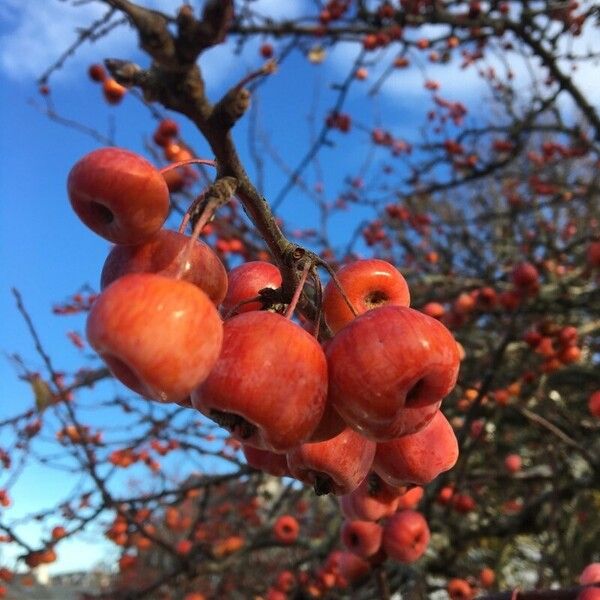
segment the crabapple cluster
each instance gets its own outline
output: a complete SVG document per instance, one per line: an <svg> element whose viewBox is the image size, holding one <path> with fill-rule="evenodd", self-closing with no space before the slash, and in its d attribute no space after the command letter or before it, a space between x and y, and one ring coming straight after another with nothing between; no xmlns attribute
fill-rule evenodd
<svg viewBox="0 0 600 600"><path fill-rule="evenodd" d="M306 329L269 306L269 289L281 288L282 275L274 264L250 261L228 272L210 247L194 238L163 228L170 209L169 190L162 173L142 157L121 148L103 148L85 156L70 171L67 190L76 215L97 234L114 243L102 270L101 292L92 305L87 322L87 339L118 380L147 399L190 405L231 432L232 437L241 442L248 464L276 476L291 476L313 486L317 494L332 493L341 497L341 508L348 521L341 534L346 546L363 559L379 553L407 563L418 559L428 546L429 532L425 518L415 511L413 486L424 486L455 464L459 451L452 428L440 410L441 401L453 389L458 375L459 351L453 336L438 320L409 307L410 295L406 280L391 264L380 260L360 260L342 267L325 288L321 307L330 337L320 341ZM297 534L293 523L279 523L277 536L286 544Z"/></svg>

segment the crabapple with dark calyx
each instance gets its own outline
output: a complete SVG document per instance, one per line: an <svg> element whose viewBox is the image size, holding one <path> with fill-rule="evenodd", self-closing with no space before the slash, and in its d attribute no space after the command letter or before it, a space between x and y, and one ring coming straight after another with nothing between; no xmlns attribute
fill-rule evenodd
<svg viewBox="0 0 600 600"><path fill-rule="evenodd" d="M317 340L293 322L276 313L253 311L236 316L224 322L224 336L221 354L207 379L192 394L193 405L203 413L231 431L232 435L247 445L278 452L284 452L296 447L308 440L318 426L324 412L327 395L327 368L325 356Z"/></svg>
<svg viewBox="0 0 600 600"><path fill-rule="evenodd" d="M288 466L293 477L313 486L317 495L332 493L336 495L342 495L350 493L360 485L367 475L371 467L375 451L375 443L367 439L352 429L348 427L337 436L327 441L316 443L306 443L294 448L287 454Z"/></svg>
<svg viewBox="0 0 600 600"><path fill-rule="evenodd" d="M448 581L447 588L448 594L451 600L471 600L474 596L474 591L467 580L459 578L453 578Z"/></svg>
<svg viewBox="0 0 600 600"><path fill-rule="evenodd" d="M418 311L405 307L390 305L368 311L358 317L336 334L327 347L329 374L329 396L339 414L353 428L375 441L387 441L415 432L424 427L434 416L442 399L453 389L457 379L460 361L457 344L450 332L438 321Z"/></svg>
<svg viewBox="0 0 600 600"><path fill-rule="evenodd" d="M428 546L430 538L430 531L426 520L422 514L411 510L405 510L396 513L386 522L383 532L382 545L389 557L402 563L412 563L419 559L425 552Z"/></svg>
<svg viewBox="0 0 600 600"><path fill-rule="evenodd" d="M219 357L223 335L222 321L214 305L204 292L190 283L153 274L143 273L125 275L108 286L96 299L88 316L86 330L89 343L106 363L111 371L122 383L146 397L165 402L184 400L208 375Z"/></svg>
<svg viewBox="0 0 600 600"><path fill-rule="evenodd" d="M109 147L91 152L78 161L70 171L67 185L68 193L73 209L82 221L97 234L116 244L137 244L149 239L162 227L168 215L170 202L168 188L160 172L149 162L141 156L124 149Z"/></svg>
<svg viewBox="0 0 600 600"><path fill-rule="evenodd" d="M439 474L452 468L458 459L458 443L452 427L442 413L438 411L432 420L426 427L415 433L386 442L378 443L373 468L382 479L392 486L399 486L408 484L425 485L434 480Z"/></svg>
<svg viewBox="0 0 600 600"><path fill-rule="evenodd" d="M361 314L369 310L388 304L403 306L410 306L410 295L407 283L401 273L392 265L386 261L374 259L356 261L342 267L336 274L339 283L354 308ZM332 279L326 286L323 297L323 310L325 321L334 334L353 320L355 316L335 283Z"/></svg>
<svg viewBox="0 0 600 600"><path fill-rule="evenodd" d="M273 529L274 537L280 542L284 544L291 544L295 542L299 534L299 523L292 515L281 515L275 522Z"/></svg>
<svg viewBox="0 0 600 600"><path fill-rule="evenodd" d="M112 248L104 264L101 275L101 290L116 279L128 273L139 272L149 272L190 282L203 290L216 305L220 304L224 298L227 290L227 273L221 261L211 248L200 240L194 240L183 234L173 231L161 229L153 236L140 244L132 245L117 245Z"/></svg>
<svg viewBox="0 0 600 600"><path fill-rule="evenodd" d="M282 285L281 273L275 265L264 261L250 261L231 270L228 274L228 287L226 296L222 303L223 313L226 317L232 310L236 313L242 313L261 310L263 306L261 301L247 302L259 296L259 291L266 288L277 289Z"/></svg>
<svg viewBox="0 0 600 600"><path fill-rule="evenodd" d="M351 520L374 521L390 516L395 513L398 507L399 498L405 489L390 486L375 473L371 471L359 487L350 493L339 498L341 510L345 517Z"/></svg>
<svg viewBox="0 0 600 600"><path fill-rule="evenodd" d="M381 545L382 533L383 531L380 525L371 521L365 521L353 520L344 522L341 531L341 538L343 543L347 549L362 558L368 558L377 553Z"/></svg>

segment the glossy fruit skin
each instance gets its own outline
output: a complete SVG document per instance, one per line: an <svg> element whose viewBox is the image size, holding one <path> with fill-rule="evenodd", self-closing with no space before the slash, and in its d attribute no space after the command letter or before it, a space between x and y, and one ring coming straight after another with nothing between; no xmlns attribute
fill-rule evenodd
<svg viewBox="0 0 600 600"><path fill-rule="evenodd" d="M223 313L227 318L227 314L235 309L235 314L239 314L252 311L258 311L262 309L262 303L258 301L243 304L239 304L256 297L261 289L267 288L278 289L282 283L281 273L275 265L262 261L250 261L231 270L228 274L228 287L227 294L223 302Z"/></svg>
<svg viewBox="0 0 600 600"><path fill-rule="evenodd" d="M346 424L339 414L328 400L322 417L316 429L311 436L308 442L312 443L324 441L331 439L341 433L347 426Z"/></svg>
<svg viewBox="0 0 600 600"><path fill-rule="evenodd" d="M211 411L236 415L243 418L252 427L234 427L232 434L245 444L277 452L285 452L309 439L319 423L324 412L327 394L327 368L325 356L317 340L299 326L278 314L264 311L252 311L234 317L224 322L224 336L221 355L206 381L193 392L192 397L193 406L211 418Z"/></svg>
<svg viewBox="0 0 600 600"><path fill-rule="evenodd" d="M142 157L130 151L118 148L101 148L86 155L76 163L69 173L67 185L68 193L73 209L82 221L97 234L116 244L137 244L149 239L162 227L168 215L169 209L169 192L163 177L155 167Z"/></svg>
<svg viewBox="0 0 600 600"><path fill-rule="evenodd" d="M335 408L349 425L375 441L387 441L422 429L434 416L443 397L451 391L456 382L460 363L457 345L452 335L441 323L418 311L401 306L384 306L359 316L336 335L327 347L329 374L329 396Z"/></svg>
<svg viewBox="0 0 600 600"><path fill-rule="evenodd" d="M377 449L373 465L374 471L388 484L394 486L400 486L408 484L425 485L434 480L440 473L448 470L454 466L458 457L458 443L452 427L442 413L438 411L430 423L424 428L416 433L404 436L391 441L377 444Z"/></svg>
<svg viewBox="0 0 600 600"><path fill-rule="evenodd" d="M381 526L376 523L368 521L353 520L351 521L346 521L343 525L340 533L342 542L346 547L350 551L362 558L367 558L377 553L381 545L382 536L383 530Z"/></svg>
<svg viewBox="0 0 600 600"><path fill-rule="evenodd" d="M204 291L215 305L219 305L224 298L227 290L227 273L220 259L208 245L199 240L194 242L188 259L181 268L188 251L189 237L174 231L161 229L153 236L141 244L131 245L117 245L112 248L104 264L101 275L101 289L105 288L116 279L128 273L137 273L146 272L159 274L168 277L181 279L195 285Z"/></svg>
<svg viewBox="0 0 600 600"><path fill-rule="evenodd" d="M382 544L389 557L402 563L410 564L419 559L426 551L430 538L430 532L427 522L421 513L410 510L405 510L396 513L389 519L384 527Z"/></svg>
<svg viewBox="0 0 600 600"><path fill-rule="evenodd" d="M375 451L375 444L350 428L346 428L341 434L327 441L316 443L307 443L293 449L287 454L288 466L292 475L299 480L315 487L315 491L318 495L326 493L332 493L338 495L348 494L358 487L366 477L372 464Z"/></svg>
<svg viewBox="0 0 600 600"><path fill-rule="evenodd" d="M87 337L90 344L107 364L117 379L143 396L164 402L182 401L206 378L216 362L220 352L223 333L222 321L215 307L206 294L190 283L153 274L129 274L118 279L104 290L94 302L87 320Z"/></svg>
<svg viewBox="0 0 600 600"><path fill-rule="evenodd" d="M273 452L249 446L243 444L242 447L247 463L254 468L259 469L268 474L279 477L284 476L289 476L289 470L287 464L287 459L285 454L277 454Z"/></svg>
<svg viewBox="0 0 600 600"><path fill-rule="evenodd" d="M358 314L362 314L372 309L388 304L403 306L410 306L410 294L407 283L401 273L392 265L386 261L374 259L356 261L341 268L336 274L339 282ZM335 283L331 280L326 286L323 297L323 311L326 322L332 332L336 333L355 318Z"/></svg>

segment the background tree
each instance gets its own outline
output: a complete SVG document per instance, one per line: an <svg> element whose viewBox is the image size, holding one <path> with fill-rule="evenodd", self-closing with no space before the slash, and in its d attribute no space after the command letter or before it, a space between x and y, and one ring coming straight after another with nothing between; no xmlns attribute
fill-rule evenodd
<svg viewBox="0 0 600 600"><path fill-rule="evenodd" d="M106 12L85 29L38 81L48 117L88 134L105 146L114 138L66 117L52 99L52 79L81 46L125 26L143 50L143 61L111 57L88 71L110 105L132 96L149 119L145 152L160 168L198 156L215 160L215 166L188 164L163 171L171 192L171 228L203 225L202 235L229 269L246 261L267 260L279 267L282 286L264 301L285 312L307 273L310 281L298 299L298 318L325 342L332 334L321 320L320 285L340 266L360 256L377 257L397 265L410 285L412 306L445 323L465 350L457 387L442 405L461 446L457 465L419 492L402 495L401 508L420 510L433 533L426 556L410 566L378 555L365 561L345 552L339 538L343 520L337 499L248 466L237 440L191 407L147 401L122 388L104 387L111 374L71 327L71 342L85 349L80 370L64 373L47 349L17 290L16 306L25 319L43 370L14 355L18 376L32 385L32 404L2 421L0 501L8 508L13 485L33 461L80 476L62 503L16 520L9 509L0 514L1 539L21 557L2 571L4 595L19 597L24 580L13 572L55 561L66 541L84 532L102 532L118 549L118 568L104 597L224 598L387 597L399 590L408 597L510 597L483 588L538 590L511 594L521 598L574 598L581 569L600 558L598 408L600 217L598 182L600 114L578 73L597 65L599 8L592 2L304 2L301 17L275 20L253 1L188 3L170 15L124 0L96 0ZM336 54L345 56L344 77L315 88L304 150L273 145L270 132L282 126L276 113L291 98L271 98L272 81L311 63L315 69ZM241 59L258 50L254 65L241 80L233 79L220 97L208 97L203 79L203 55L222 44ZM413 107L396 109L378 100L385 86L413 87L418 80L429 97L422 122ZM485 106L446 94L444 80L474 72L486 83ZM84 289L53 308L57 315L86 316L97 289ZM41 538L22 535L23 525L34 519L44 523ZM268 182L271 169L285 174L278 189ZM235 132L244 126L249 136L243 152ZM399 127L408 113L415 122Z"/></svg>

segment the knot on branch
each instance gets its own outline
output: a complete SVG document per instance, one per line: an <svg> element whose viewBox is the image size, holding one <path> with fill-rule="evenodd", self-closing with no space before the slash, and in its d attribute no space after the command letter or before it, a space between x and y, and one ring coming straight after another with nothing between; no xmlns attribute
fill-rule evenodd
<svg viewBox="0 0 600 600"><path fill-rule="evenodd" d="M140 84L145 75L145 71L140 67L134 63L129 62L117 59L106 59L104 62L106 67L117 82L122 85L129 87Z"/></svg>
<svg viewBox="0 0 600 600"><path fill-rule="evenodd" d="M245 113L250 105L251 95L248 89L236 87L230 90L215 106L212 112L210 120L214 127L227 131L232 128L235 124Z"/></svg>
<svg viewBox="0 0 600 600"><path fill-rule="evenodd" d="M235 177L229 176L224 176L219 178L210 186L205 191L192 206L189 210L190 219L195 229L201 221L203 225L213 219L215 211L231 199L238 187L238 181Z"/></svg>

